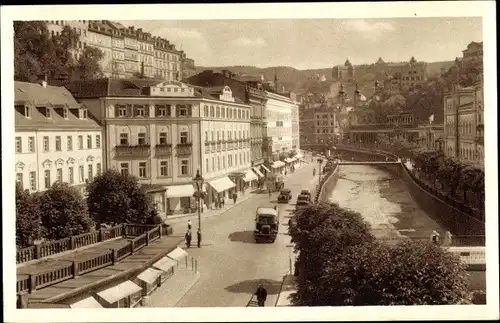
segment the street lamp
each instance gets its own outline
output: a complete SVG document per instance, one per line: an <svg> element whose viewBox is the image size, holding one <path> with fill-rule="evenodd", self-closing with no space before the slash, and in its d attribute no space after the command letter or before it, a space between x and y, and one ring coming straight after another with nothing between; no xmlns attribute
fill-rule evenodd
<svg viewBox="0 0 500 323"><path fill-rule="evenodd" d="M317 161L319 165L319 183L321 183L321 175L322 171L321 167L323 160L322 158L318 158Z"/></svg>
<svg viewBox="0 0 500 323"><path fill-rule="evenodd" d="M196 175L193 179L193 183L194 187L196 190L195 195L197 199L198 215L198 227L201 234L201 199L203 196L203 186L204 180L202 176L201 177L200 172L198 169Z"/></svg>

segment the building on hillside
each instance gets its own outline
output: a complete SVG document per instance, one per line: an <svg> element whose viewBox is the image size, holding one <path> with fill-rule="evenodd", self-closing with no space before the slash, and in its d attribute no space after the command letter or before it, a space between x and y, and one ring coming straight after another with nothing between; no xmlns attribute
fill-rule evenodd
<svg viewBox="0 0 500 323"><path fill-rule="evenodd" d="M463 55L462 62L462 64L466 64L473 61L481 61L482 63L483 57L483 42L474 42L474 41L467 45L467 48L462 51Z"/></svg>
<svg viewBox="0 0 500 323"><path fill-rule="evenodd" d="M312 144L316 142L315 137L314 126L314 122L315 118L314 109L307 108L307 104L300 104L299 107L299 126L300 148L307 150L312 150Z"/></svg>
<svg viewBox="0 0 500 323"><path fill-rule="evenodd" d="M299 112L299 102L296 101L296 97L292 97L292 102L294 103L292 107L291 117L292 121L292 149L299 153L300 150L300 133Z"/></svg>
<svg viewBox="0 0 500 323"><path fill-rule="evenodd" d="M349 83L355 80L355 68L350 62L348 58L344 64L345 65L339 65L335 66L332 70L332 76L334 80L337 80L343 82Z"/></svg>
<svg viewBox="0 0 500 323"><path fill-rule="evenodd" d="M85 106L77 102L71 94L63 87L48 86L45 80L39 84L35 83L14 82L15 98L15 167L16 181L31 192L44 191L50 188L55 181L65 182L84 193L86 184L103 171L103 155L104 139L102 135L102 128L89 112Z"/></svg>
<svg viewBox="0 0 500 323"><path fill-rule="evenodd" d="M79 101L85 104L103 123L105 130L105 156L106 168L115 169L122 173L137 176L140 184L166 187L166 194L156 190L155 198L160 215L196 212L196 204L193 198L193 178L199 170L205 181L205 190L207 194L204 204L211 208L219 196L229 198L233 192L245 190L258 177L251 171L250 146L250 106L235 98L229 86L207 89L173 81L159 81L143 79L108 79L81 81L69 83L67 87Z"/></svg>
<svg viewBox="0 0 500 323"><path fill-rule="evenodd" d="M217 87L229 86L232 90L232 95L246 104L250 105L251 109L250 114L250 128L251 158L252 167L259 167L264 163L264 158L267 158L267 150L263 150L263 140L266 136L265 115L266 94L262 89L261 81L253 77L243 76L238 76L228 70L223 70L220 74L210 70L206 70L201 73L188 77L184 82L198 86ZM259 172L265 170L260 168Z"/></svg>
<svg viewBox="0 0 500 323"><path fill-rule="evenodd" d="M70 52L75 61L78 60L86 46L96 47L102 51L104 56L100 63L103 72L106 77L123 78L129 78L142 73L144 77L171 80L178 80L183 76L181 55L185 55L166 39L154 36L140 28L136 29L134 26L126 27L119 23L107 20L82 20L74 21L52 20L46 21L49 32L52 36L59 36L65 26L72 28L79 35L80 40Z"/></svg>
<svg viewBox="0 0 500 323"><path fill-rule="evenodd" d="M181 67L182 73L182 78L183 80L188 78L196 74L195 61L192 59L187 57L185 53L184 52L181 56L181 61L182 69Z"/></svg>
<svg viewBox="0 0 500 323"><path fill-rule="evenodd" d="M456 86L452 92L445 94L444 101L444 108L445 122L444 126L445 138L445 153L447 156L454 157L464 162L474 164L480 166L484 166L484 120L483 91L482 82L471 87L463 88Z"/></svg>

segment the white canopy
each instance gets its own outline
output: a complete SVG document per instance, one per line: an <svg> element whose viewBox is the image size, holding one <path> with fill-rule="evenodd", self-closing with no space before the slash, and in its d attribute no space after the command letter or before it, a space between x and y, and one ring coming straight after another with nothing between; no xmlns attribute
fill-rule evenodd
<svg viewBox="0 0 500 323"><path fill-rule="evenodd" d="M189 197L194 195L194 189L193 184L184 184L186 185L167 186L167 194L166 192L167 198Z"/></svg>
<svg viewBox="0 0 500 323"><path fill-rule="evenodd" d="M264 177L264 176L259 170L257 167L254 167L252 168L256 174L260 177Z"/></svg>
<svg viewBox="0 0 500 323"><path fill-rule="evenodd" d="M226 176L216 180L210 181L209 184L219 193L223 192L223 191L227 190L236 186L234 182L233 182Z"/></svg>
<svg viewBox="0 0 500 323"><path fill-rule="evenodd" d="M285 162L290 163L294 161L294 159L292 158L287 158L289 157L285 158Z"/></svg>
<svg viewBox="0 0 500 323"><path fill-rule="evenodd" d="M305 157L300 153L298 153L294 156L298 159Z"/></svg>
<svg viewBox="0 0 500 323"><path fill-rule="evenodd" d="M285 165L286 164L281 161L276 161L270 166L273 168L277 168L281 167Z"/></svg>
<svg viewBox="0 0 500 323"><path fill-rule="evenodd" d="M167 272L173 267L176 265L176 261L168 257L163 257L152 266L155 267L165 272Z"/></svg>
<svg viewBox="0 0 500 323"><path fill-rule="evenodd" d="M258 176L251 170L248 170L246 173L244 178L242 179L246 182L250 182L254 180L258 180Z"/></svg>
<svg viewBox="0 0 500 323"><path fill-rule="evenodd" d="M102 308L102 305L93 297L91 296L89 297L74 303L69 306L72 308Z"/></svg>
<svg viewBox="0 0 500 323"><path fill-rule="evenodd" d="M158 277L160 277L162 273L160 270L158 270L151 268L149 268L147 269L137 276L138 279L147 283L148 284L154 284Z"/></svg>
<svg viewBox="0 0 500 323"><path fill-rule="evenodd" d="M187 257L188 253L184 250L178 247L175 249L167 255L170 258L179 261L184 258Z"/></svg>
<svg viewBox="0 0 500 323"><path fill-rule="evenodd" d="M261 166L262 168L268 172L271 172L266 166L262 165Z"/></svg>
<svg viewBox="0 0 500 323"><path fill-rule="evenodd" d="M125 298L138 292L142 290L142 288L131 281L126 281L113 287L100 292L97 295L103 299L110 304L113 304L120 300Z"/></svg>

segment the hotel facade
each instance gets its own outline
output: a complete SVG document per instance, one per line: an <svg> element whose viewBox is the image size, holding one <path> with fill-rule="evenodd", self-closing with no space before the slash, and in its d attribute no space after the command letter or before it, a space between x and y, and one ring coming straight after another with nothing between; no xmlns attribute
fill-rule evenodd
<svg viewBox="0 0 500 323"><path fill-rule="evenodd" d="M15 82L15 167L16 181L31 192L46 191L57 181L65 182L78 189L81 193L85 193L86 184L93 180L94 176L99 175L104 167L102 155L103 147L102 127L94 120L85 107L78 103L64 87L48 86L44 81L43 84L19 82Z"/></svg>
<svg viewBox="0 0 500 323"><path fill-rule="evenodd" d="M158 211L162 215L181 213L190 213L195 211L193 179L198 170L205 180L206 197L204 203L207 207L211 207L220 197L231 198L232 194L244 191L257 177L251 170L250 147L250 107L234 98L230 87L206 89L174 81L106 79L91 81L81 81L68 84L67 87L79 101L85 104L104 125L105 166L123 173L136 176L141 184L157 192L154 196Z"/></svg>

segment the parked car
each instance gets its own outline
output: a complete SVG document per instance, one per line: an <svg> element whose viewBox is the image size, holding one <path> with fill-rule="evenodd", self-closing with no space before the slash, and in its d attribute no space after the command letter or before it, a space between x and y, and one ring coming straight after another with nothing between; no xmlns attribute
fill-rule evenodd
<svg viewBox="0 0 500 323"><path fill-rule="evenodd" d="M279 214L276 206L271 206L265 205L257 208L256 213L255 222L254 239L258 243L262 241L274 242L277 236L279 225Z"/></svg>
<svg viewBox="0 0 500 323"><path fill-rule="evenodd" d="M299 208L305 207L311 204L311 199L309 195L301 194L300 194L297 199L296 205L296 209L301 209Z"/></svg>
<svg viewBox="0 0 500 323"><path fill-rule="evenodd" d="M291 199L292 198L291 191L290 189L282 189L278 197L278 203L288 203Z"/></svg>

